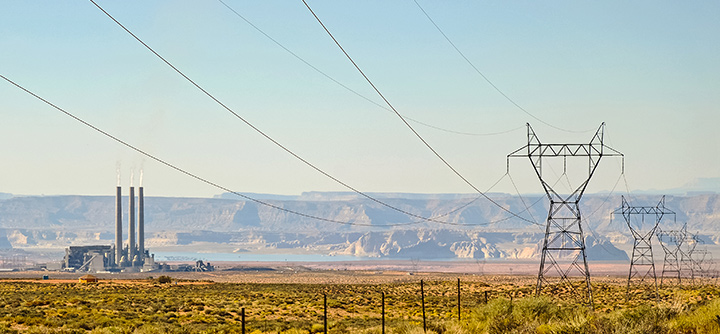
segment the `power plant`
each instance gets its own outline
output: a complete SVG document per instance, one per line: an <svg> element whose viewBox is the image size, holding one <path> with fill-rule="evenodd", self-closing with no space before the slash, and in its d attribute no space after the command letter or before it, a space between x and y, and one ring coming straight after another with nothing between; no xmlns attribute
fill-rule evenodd
<svg viewBox="0 0 720 334"><path fill-rule="evenodd" d="M128 230L127 244L123 245L122 187L117 185L115 204L115 245L107 245L75 246L68 247L62 265L62 269L70 271L111 272L134 272L164 269L154 261L154 255L150 255L144 244L144 194L142 185L138 190L138 215L136 216L134 187L130 186L129 193ZM136 234L136 217L138 224Z"/></svg>

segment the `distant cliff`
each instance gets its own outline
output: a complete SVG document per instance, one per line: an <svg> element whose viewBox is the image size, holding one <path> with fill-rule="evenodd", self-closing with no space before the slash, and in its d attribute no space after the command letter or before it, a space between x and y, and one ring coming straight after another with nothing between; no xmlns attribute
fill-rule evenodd
<svg viewBox="0 0 720 334"><path fill-rule="evenodd" d="M476 195L415 195L411 198L388 196L382 199L385 203L418 216L430 217L448 224L425 221L401 213L375 202L358 198L356 194L336 193L309 193L296 200L266 200L275 206L349 224L339 224L303 217L248 201L211 198L184 198L146 197L146 231L187 231L202 230L230 232L249 229L295 231L365 231L390 230L385 225L413 223L405 227L439 229L446 228L491 231L523 231L536 225L513 217L487 200ZM0 228L52 229L112 231L114 226L114 196L44 196L0 199ZM688 222L691 229L720 233L720 195L706 194L691 196L667 196L666 206L677 213L677 222ZM610 213L621 205L619 196L589 195L583 198L581 209L585 220L594 230L609 231L625 231L627 227L621 218L610 221ZM519 213L528 220L543 224L547 213L547 199L543 196L520 197L495 193L493 200L508 210ZM642 195L631 198L635 205L655 205L661 196ZM122 209L127 221L127 208ZM125 197L121 203L128 205ZM530 206L529 215L525 206Z"/></svg>
<svg viewBox="0 0 720 334"><path fill-rule="evenodd" d="M485 199L473 195L451 194L436 195L400 194L386 194L382 196L384 202L413 214L443 221L448 224L424 221L407 216L380 204L359 198L353 193L309 193L292 199L266 200L279 207L350 224L329 223L295 215L252 202L218 198L173 198L145 197L147 245L187 245L200 242L232 245L250 249L303 249L307 251L368 257L427 258L533 258L538 256L538 248L543 236L543 227L515 218ZM47 196L43 197L17 197L0 199L0 227L5 233L5 239L0 234L0 247L6 240L15 247L64 247L71 244L111 244L113 239L114 219L114 198L110 196ZM582 208L589 257L597 259L626 259L632 240L621 217L610 220L610 213L621 204L619 196L589 195L584 198ZM662 228L675 230L687 221L690 232L702 231L701 238L713 246L720 238L720 196L712 194L690 196L667 196L666 206L677 213L677 223L668 218ZM520 197L493 193L492 199L505 208L542 225L547 214L546 198L539 196ZM655 205L661 196L644 195L631 198L634 205Z"/></svg>

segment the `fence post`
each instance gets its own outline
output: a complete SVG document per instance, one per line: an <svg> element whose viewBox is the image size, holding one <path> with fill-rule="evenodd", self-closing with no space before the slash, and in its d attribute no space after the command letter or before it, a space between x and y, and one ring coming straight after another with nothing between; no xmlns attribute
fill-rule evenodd
<svg viewBox="0 0 720 334"><path fill-rule="evenodd" d="M245 312L245 308L242 308L241 311L241 326L242 334L245 334L246 332L246 327Z"/></svg>
<svg viewBox="0 0 720 334"><path fill-rule="evenodd" d="M484 303L487 304L488 302L488 291L484 291Z"/></svg>
<svg viewBox="0 0 720 334"><path fill-rule="evenodd" d="M324 334L327 334L328 325L327 324L327 296L328 295L324 294Z"/></svg>
<svg viewBox="0 0 720 334"><path fill-rule="evenodd" d="M461 299L460 282L460 278L458 278L457 281L457 303L458 319L459 323L461 320Z"/></svg>
<svg viewBox="0 0 720 334"><path fill-rule="evenodd" d="M382 334L385 334L385 295L384 290L381 294L382 298L381 297L382 305L382 309L381 307L382 315Z"/></svg>
<svg viewBox="0 0 720 334"><path fill-rule="evenodd" d="M421 303L422 307L423 327L425 333L427 331L426 320L425 306L424 295L424 283L422 279L421 281Z"/></svg>

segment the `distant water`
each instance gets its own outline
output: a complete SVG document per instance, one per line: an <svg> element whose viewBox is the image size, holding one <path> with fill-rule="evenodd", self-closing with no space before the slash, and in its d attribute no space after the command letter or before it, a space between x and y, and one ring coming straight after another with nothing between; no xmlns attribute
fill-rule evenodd
<svg viewBox="0 0 720 334"><path fill-rule="evenodd" d="M254 261L265 262L319 262L342 261L356 261L369 260L370 258L357 257L344 255L342 256L332 256L317 254L263 254L241 253L206 253L184 252L154 252L156 261L193 261L202 260L206 262L221 261L235 261L250 262Z"/></svg>

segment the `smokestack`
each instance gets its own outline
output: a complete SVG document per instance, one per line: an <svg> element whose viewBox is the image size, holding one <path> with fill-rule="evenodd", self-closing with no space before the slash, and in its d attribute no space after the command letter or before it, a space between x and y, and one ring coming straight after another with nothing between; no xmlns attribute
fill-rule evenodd
<svg viewBox="0 0 720 334"><path fill-rule="evenodd" d="M135 239L135 204L134 187L130 186L129 203L129 228L128 251L128 256L127 258L130 262L130 266L132 266L132 262L135 256L135 249L136 244Z"/></svg>
<svg viewBox="0 0 720 334"><path fill-rule="evenodd" d="M138 200L139 209L138 216L138 237L139 255L141 263L143 263L145 251L144 242L144 196L143 187L141 186L139 187Z"/></svg>
<svg viewBox="0 0 720 334"><path fill-rule="evenodd" d="M121 187L117 185L116 196L116 208L115 235L115 264L119 267L121 263L123 243L122 238L122 222Z"/></svg>

